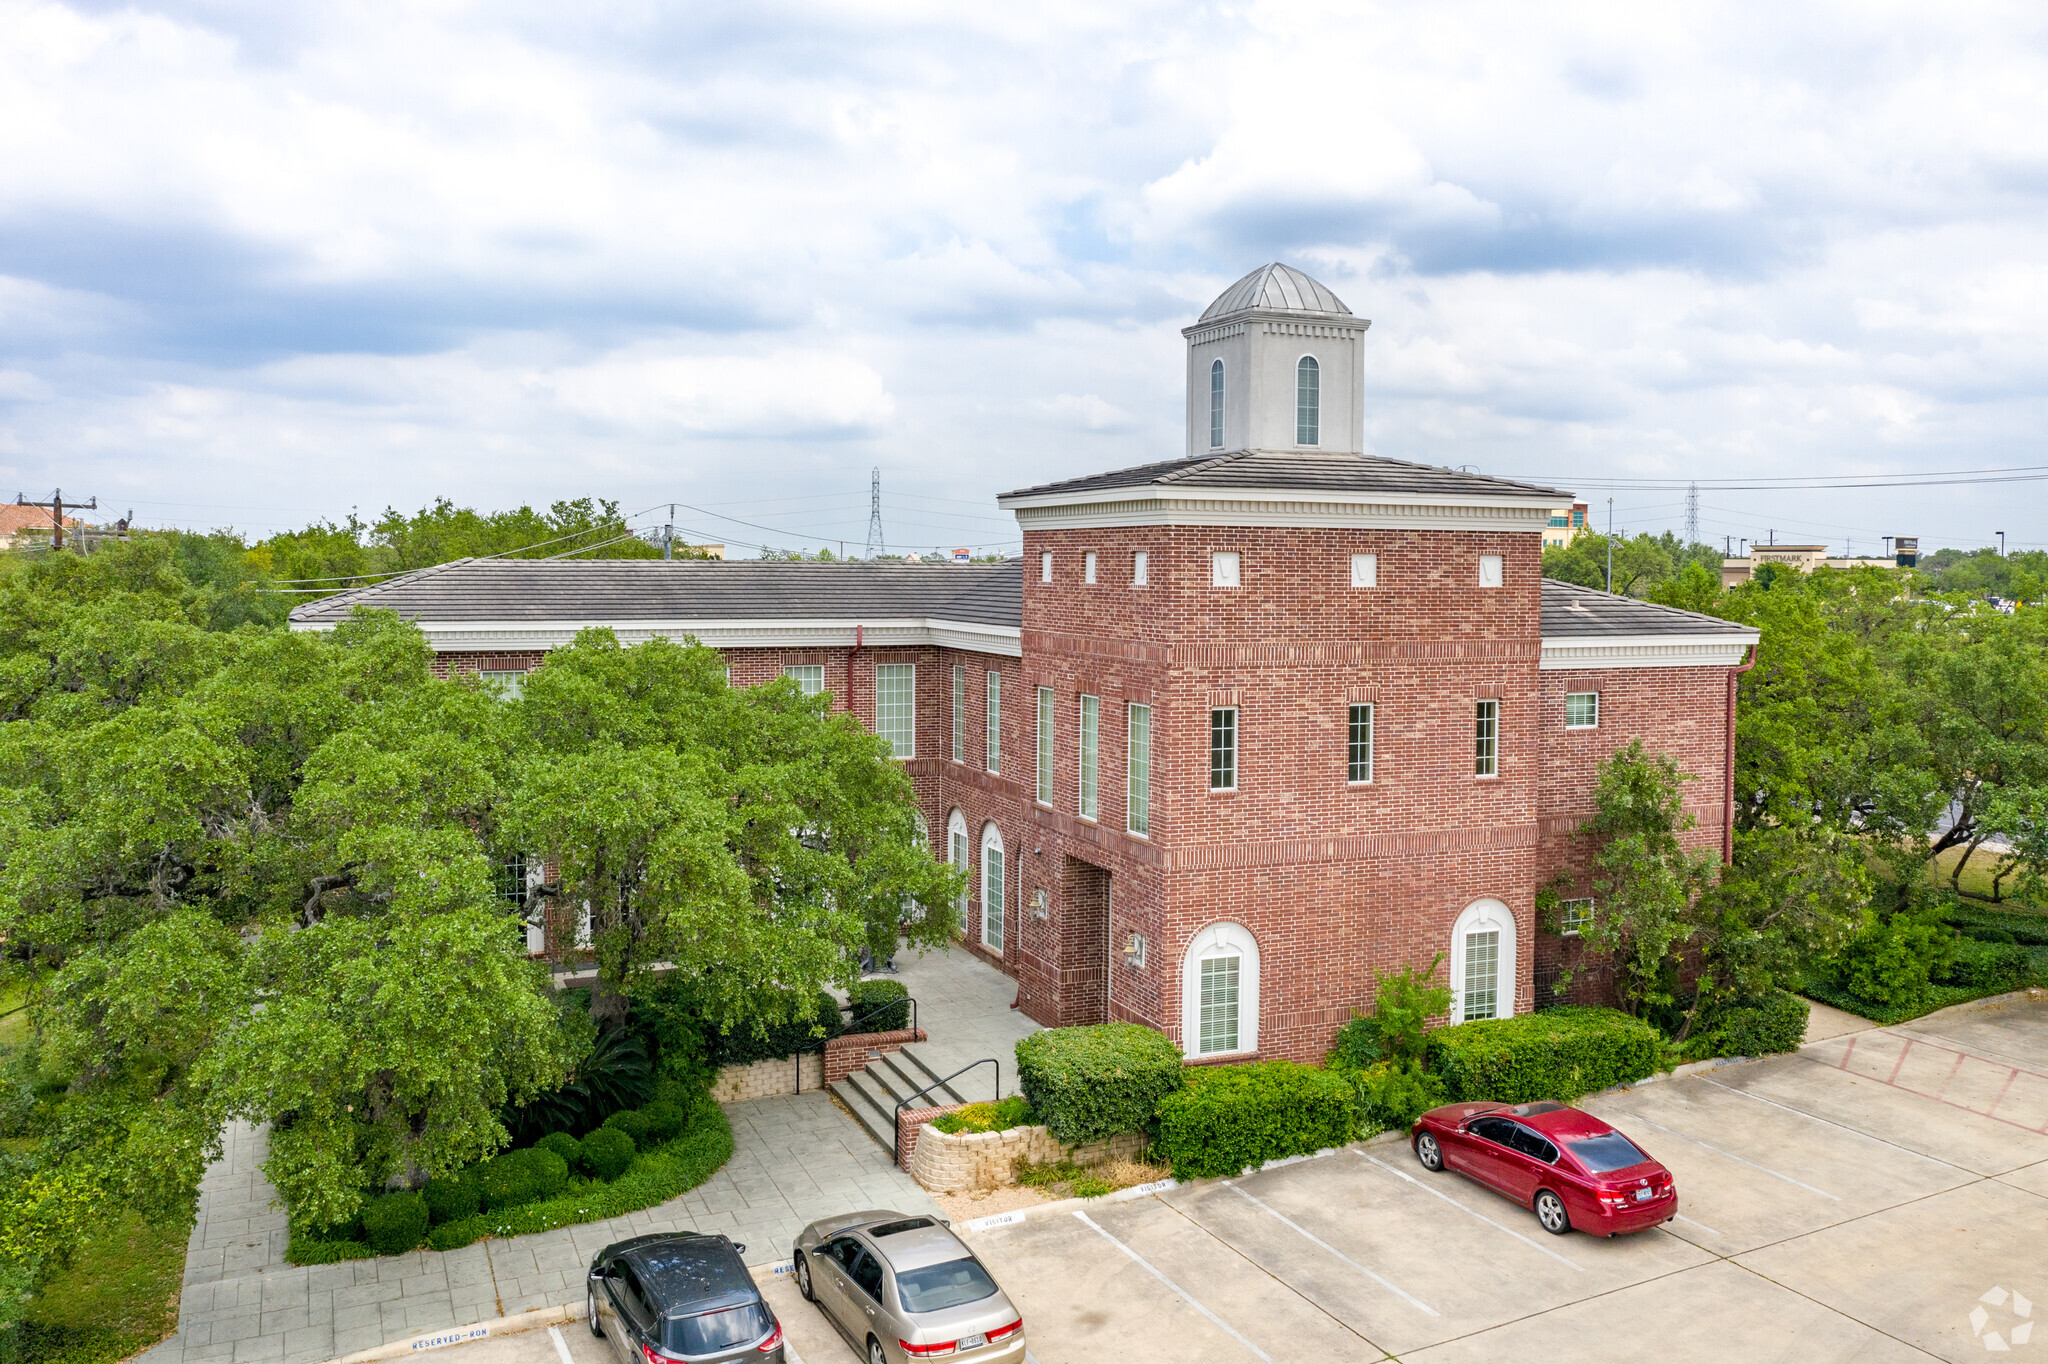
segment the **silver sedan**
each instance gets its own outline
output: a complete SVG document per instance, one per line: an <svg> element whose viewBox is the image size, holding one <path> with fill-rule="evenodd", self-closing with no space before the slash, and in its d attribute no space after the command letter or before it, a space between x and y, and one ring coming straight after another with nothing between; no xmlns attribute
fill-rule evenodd
<svg viewBox="0 0 2048 1364"><path fill-rule="evenodd" d="M818 1221L805 1228L793 1246L793 1268L800 1294L816 1305L869 1364L897 1364L943 1358L977 1364L1024 1360L1025 1347L1022 1317L983 1266L943 1220L876 1209Z"/></svg>

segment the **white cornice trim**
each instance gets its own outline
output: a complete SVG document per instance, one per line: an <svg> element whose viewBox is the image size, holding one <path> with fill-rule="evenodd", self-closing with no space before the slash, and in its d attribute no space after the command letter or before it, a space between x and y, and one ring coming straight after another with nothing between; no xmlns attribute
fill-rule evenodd
<svg viewBox="0 0 2048 1364"><path fill-rule="evenodd" d="M720 650L752 648L851 648L855 643L857 628L864 648L943 647L1008 657L1022 657L1021 629L932 618L869 619L750 619L646 621L414 621L437 653L545 651L568 646L581 628L608 627L627 645L654 639L693 636L704 645ZM293 623L294 630L331 631L336 622Z"/></svg>
<svg viewBox="0 0 2048 1364"><path fill-rule="evenodd" d="M1015 513L1021 530L1160 525L1541 532L1548 524L1556 499L1534 497L1484 497L1381 493L1361 495L1291 491L1176 489L1145 487L998 499L1002 507Z"/></svg>
<svg viewBox="0 0 2048 1364"><path fill-rule="evenodd" d="M1761 636L1755 630L1694 636L1676 635L1617 636L1545 638L1542 643L1540 671L1553 671L1667 667L1732 667L1740 664Z"/></svg>

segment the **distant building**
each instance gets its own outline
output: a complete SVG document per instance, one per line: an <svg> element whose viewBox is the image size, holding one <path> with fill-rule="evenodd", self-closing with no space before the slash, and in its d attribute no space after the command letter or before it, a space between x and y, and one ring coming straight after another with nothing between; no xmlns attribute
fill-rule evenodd
<svg viewBox="0 0 2048 1364"><path fill-rule="evenodd" d="M1543 548L1563 548L1586 529L1588 504L1576 503L1565 509L1553 510L1543 533Z"/></svg>
<svg viewBox="0 0 2048 1364"><path fill-rule="evenodd" d="M21 548L47 547L51 542L54 522L50 509L32 505L0 504L0 551ZM77 518L66 516L64 520L67 539L81 530L81 523Z"/></svg>
<svg viewBox="0 0 2048 1364"><path fill-rule="evenodd" d="M1750 555L1725 558L1721 569L1723 587L1733 586L1750 580L1757 568L1765 564L1777 564L1791 567L1802 573L1809 573L1819 567L1842 569L1867 567L1890 568L1896 566L1893 559L1881 557L1860 557L1830 556L1825 544L1776 544L1772 545L1752 545Z"/></svg>

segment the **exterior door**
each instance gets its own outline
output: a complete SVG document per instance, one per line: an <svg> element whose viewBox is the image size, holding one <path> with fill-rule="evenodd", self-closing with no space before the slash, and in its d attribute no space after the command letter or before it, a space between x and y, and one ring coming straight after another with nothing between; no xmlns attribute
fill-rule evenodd
<svg viewBox="0 0 2048 1364"><path fill-rule="evenodd" d="M1467 1151L1467 1173L1500 1192L1513 1196L1518 1182L1515 1164L1518 1158L1511 1145L1516 1125L1509 1119L1489 1116L1476 1119L1468 1128L1472 1138Z"/></svg>
<svg viewBox="0 0 2048 1364"><path fill-rule="evenodd" d="M850 1276L852 1266L862 1252L859 1243L850 1237L839 1237L825 1246L813 1274L814 1290L829 1319L852 1339L859 1339L852 1333L864 1330L865 1315L854 1304L855 1289Z"/></svg>

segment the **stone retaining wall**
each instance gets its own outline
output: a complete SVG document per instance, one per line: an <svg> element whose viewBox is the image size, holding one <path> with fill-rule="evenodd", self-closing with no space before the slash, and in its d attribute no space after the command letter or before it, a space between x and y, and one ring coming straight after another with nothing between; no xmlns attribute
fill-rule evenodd
<svg viewBox="0 0 2048 1364"><path fill-rule="evenodd" d="M844 1034L828 1040L823 1052L803 1052L800 1071L795 1057L774 1058L721 1068L711 1090L711 1097L719 1103L731 1103L798 1092L816 1091L861 1069L885 1053L896 1051L906 1044L927 1040L923 1031L904 1030L881 1033Z"/></svg>
<svg viewBox="0 0 2048 1364"><path fill-rule="evenodd" d="M1058 1142L1044 1125L1018 1127L999 1132L946 1134L929 1125L932 1118L954 1108L905 1112L903 1119L916 1121L916 1126L900 1133L904 1144L902 1164L923 1188L936 1193L956 1193L1015 1184L1015 1162L1022 1157L1038 1164L1069 1160L1086 1167L1139 1158L1149 1142L1145 1133L1125 1133L1105 1140L1068 1146Z"/></svg>

